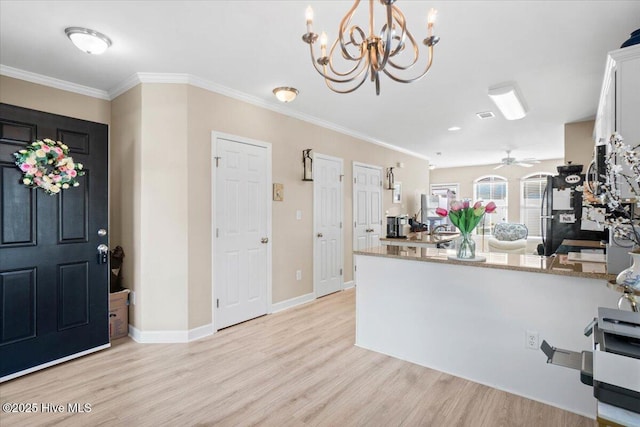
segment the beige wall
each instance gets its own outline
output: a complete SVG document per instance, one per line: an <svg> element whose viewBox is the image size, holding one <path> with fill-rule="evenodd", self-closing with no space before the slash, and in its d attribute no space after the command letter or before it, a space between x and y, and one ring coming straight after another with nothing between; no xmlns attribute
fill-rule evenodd
<svg viewBox="0 0 640 427"><path fill-rule="evenodd" d="M595 124L595 120L589 120L580 122L568 123L564 125L565 145L565 154L564 156L565 162L570 162L573 164L579 164L583 165L583 173L587 173L587 169L593 158L593 152L595 143L593 137L593 132Z"/></svg>
<svg viewBox="0 0 640 427"><path fill-rule="evenodd" d="M436 169L431 171L430 184L447 183L460 183L460 198L473 198L473 182L477 179L489 175L498 175L508 180L508 222L520 222L520 187L521 179L532 174L543 172L557 174L557 166L563 164L563 159L558 159L554 160L546 160L529 168L526 168L515 165L494 170L496 165L490 165Z"/></svg>
<svg viewBox="0 0 640 427"><path fill-rule="evenodd" d="M301 151L306 148L344 160L344 274L345 281L352 280L352 202L352 162L356 161L386 168L402 161L405 168L396 169L396 180L403 182L403 205L392 205L390 191L384 191L384 210L392 214L418 212L419 194L428 190L428 162L420 159L375 145L262 108L188 85L143 84L113 100L113 146L124 169L139 170L139 177L112 176L113 186L121 190L118 232L126 253L125 283L137 292L131 323L142 331L191 329L211 323L212 314L211 183L211 132L215 131L263 141L273 145L273 182L284 184L284 202L273 202L273 303L313 292L312 272L313 268L313 183L301 181ZM302 269L303 280L295 281L295 272ZM302 211L302 220L295 220L296 210Z"/></svg>
<svg viewBox="0 0 640 427"><path fill-rule="evenodd" d="M142 107L142 94L141 85L112 100L112 114L111 141L117 141L110 144L112 163L114 167L110 176L110 187L111 237L112 247L119 245L125 249L125 255L122 271L125 287L138 290L135 285L141 283L141 268L139 260L141 244L141 234L140 191L141 187ZM130 324L141 325L141 311L136 311L136 305L129 305Z"/></svg>
<svg viewBox="0 0 640 427"><path fill-rule="evenodd" d="M211 321L211 198L211 130L258 140L272 144L273 166L272 182L284 184L284 202L273 202L273 303L278 302L313 292L312 272L313 268L313 183L301 181L301 157L303 149L312 148L314 152L342 158L344 162L344 254L344 281L352 281L352 228L348 225L352 223L352 161L387 167L403 161L406 167L397 170L396 179L404 184L404 205L391 205L391 191L384 191L384 209L392 214L417 212L414 191L428 188L428 162L420 159L375 145L293 118L195 87L189 86L188 118L189 128L189 152L198 155L190 155L189 168L189 329ZM302 269L302 281L295 281L295 272ZM296 210L302 210L302 220L296 220Z"/></svg>
<svg viewBox="0 0 640 427"><path fill-rule="evenodd" d="M41 111L107 124L111 124L111 105L110 101L99 99L65 91L0 75L0 102Z"/></svg>

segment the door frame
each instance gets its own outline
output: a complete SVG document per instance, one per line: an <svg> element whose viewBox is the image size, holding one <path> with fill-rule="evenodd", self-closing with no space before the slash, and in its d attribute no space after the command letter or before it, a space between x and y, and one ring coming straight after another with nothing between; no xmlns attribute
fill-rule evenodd
<svg viewBox="0 0 640 427"><path fill-rule="evenodd" d="M216 131L211 131L211 138L211 240L211 314L212 328L214 333L218 330L216 326L216 273L215 262L218 249L216 234L217 222L217 218L215 214L217 192L216 189L216 157L218 142L219 139L224 139L232 141L236 143L246 144L265 148L267 158L265 194L266 202L266 216L267 236L269 239L266 250L267 262L267 292L266 296L267 300L267 314L272 314L272 246L273 242L272 233L272 200L271 196L272 180L272 144L267 142L257 140Z"/></svg>
<svg viewBox="0 0 640 427"><path fill-rule="evenodd" d="M356 175L356 167L362 167L377 170L380 172L381 179L383 180L383 167L354 161L352 163L352 176L353 180L352 193L352 200L353 204L352 211L352 222L355 222L356 214L355 216L357 205L357 200L355 196L356 182L355 183ZM353 260L352 264L353 272L352 270L354 286L357 286L356 275L355 257L352 253ZM353 253L353 248L357 247L357 237L355 231L355 225L352 234L352 251ZM383 219L383 198L381 197L380 209L380 218ZM385 227L384 220L382 225L380 223L381 231L381 235L385 232L384 225ZM385 193L384 192L382 186L381 187L381 196Z"/></svg>
<svg viewBox="0 0 640 427"><path fill-rule="evenodd" d="M340 229L339 246L342 273L341 277L342 283L341 290L344 290L344 214L344 159L315 152L313 155L315 160L320 159L340 162L341 167L340 190L339 200L341 201L341 208L339 214L340 221L342 225ZM316 211L316 189L317 187L314 179L313 194L313 202L312 206L313 212L313 231L312 235L313 249L313 288L314 298L318 299L318 293L316 280L316 276L318 265L317 258L316 241L315 237L318 231Z"/></svg>

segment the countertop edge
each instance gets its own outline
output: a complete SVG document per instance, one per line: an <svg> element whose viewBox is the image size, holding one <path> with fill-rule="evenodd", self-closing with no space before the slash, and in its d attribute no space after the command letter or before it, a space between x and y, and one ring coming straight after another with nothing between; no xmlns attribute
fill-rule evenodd
<svg viewBox="0 0 640 427"><path fill-rule="evenodd" d="M411 261L458 265L516 271L522 271L534 273L549 274L573 277L580 277L607 281L615 278L617 276L611 274L601 273L577 272L578 271L545 269L531 267L494 264L483 262L468 261L447 259L435 257L424 257L390 254L386 254L364 251L353 251L354 255L372 256L375 257L401 259Z"/></svg>

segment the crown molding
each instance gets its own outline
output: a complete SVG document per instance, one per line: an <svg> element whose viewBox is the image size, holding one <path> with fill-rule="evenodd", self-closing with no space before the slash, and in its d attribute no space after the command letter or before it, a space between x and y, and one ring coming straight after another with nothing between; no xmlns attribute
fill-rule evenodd
<svg viewBox="0 0 640 427"><path fill-rule="evenodd" d="M186 84L194 86L291 117L349 136L395 151L429 161L429 157L388 143L374 138L370 136L319 118L306 114L293 111L283 105L267 102L261 98L250 95L193 75L181 73L157 73L139 72L132 75L108 91L101 90L38 74L10 67L0 64L0 75L11 77L79 94L110 101L141 83L172 84Z"/></svg>
<svg viewBox="0 0 640 427"><path fill-rule="evenodd" d="M19 69L0 64L0 75L18 79L46 86L95 98L106 100L111 100L109 93L102 90L89 87L47 76Z"/></svg>

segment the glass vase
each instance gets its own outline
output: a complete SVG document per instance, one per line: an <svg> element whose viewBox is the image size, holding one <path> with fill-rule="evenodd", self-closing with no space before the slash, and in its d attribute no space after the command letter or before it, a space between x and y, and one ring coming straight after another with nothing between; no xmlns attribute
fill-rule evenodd
<svg viewBox="0 0 640 427"><path fill-rule="evenodd" d="M616 283L620 285L624 285L634 289L640 289L640 253L634 252L630 252L632 260L632 265L628 268L619 273L616 279Z"/></svg>
<svg viewBox="0 0 640 427"><path fill-rule="evenodd" d="M476 244L472 237L470 232L462 232L456 250L456 257L459 259L476 259L475 251L476 253Z"/></svg>

